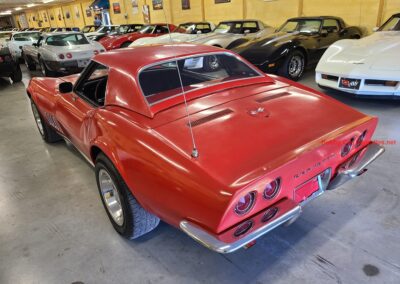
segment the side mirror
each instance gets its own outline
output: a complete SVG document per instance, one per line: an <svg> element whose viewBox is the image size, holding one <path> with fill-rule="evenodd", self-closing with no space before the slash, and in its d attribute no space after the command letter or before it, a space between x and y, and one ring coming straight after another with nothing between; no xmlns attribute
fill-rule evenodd
<svg viewBox="0 0 400 284"><path fill-rule="evenodd" d="M247 29L245 30L244 31L245 36L246 35L250 33L250 31L251 30Z"/></svg>
<svg viewBox="0 0 400 284"><path fill-rule="evenodd" d="M70 82L63 82L59 84L59 92L63 94L72 92L73 88L73 84Z"/></svg>
<svg viewBox="0 0 400 284"><path fill-rule="evenodd" d="M374 27L373 30L373 32L377 32L379 29L379 27Z"/></svg>
<svg viewBox="0 0 400 284"><path fill-rule="evenodd" d="M322 29L320 34L322 35L320 36L326 37L328 34L329 33L328 30L324 29Z"/></svg>

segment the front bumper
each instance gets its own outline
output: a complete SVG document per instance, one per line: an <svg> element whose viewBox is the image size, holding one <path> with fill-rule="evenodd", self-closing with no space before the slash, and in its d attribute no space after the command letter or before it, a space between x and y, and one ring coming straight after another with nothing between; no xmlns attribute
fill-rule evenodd
<svg viewBox="0 0 400 284"><path fill-rule="evenodd" d="M270 207L274 207L278 209L277 213L272 219L267 222L262 222L262 218L268 208L254 216L250 218L256 225L241 238L232 238L232 233L237 227L231 229L219 235L213 235L203 229L194 223L187 220L180 221L180 228L193 239L206 247L218 253L228 253L233 252L239 249L271 231L282 224L294 222L299 216L302 210L302 206L306 204L310 200L297 204L292 200L285 199L278 202ZM311 196L312 199L318 197L326 190L332 190L342 185L346 182L360 175L366 171L366 167L381 155L384 151L383 147L375 143L371 143L355 154L348 160L339 167L337 175L329 182L326 188L320 187L320 189Z"/></svg>
<svg viewBox="0 0 400 284"><path fill-rule="evenodd" d="M367 84L367 80L390 81L392 79L384 79L368 78L367 75L363 78L357 76L353 76L348 74L332 74L325 72L316 72L316 83L321 86L328 88L345 92L356 95L369 96L400 96L400 83L397 84L397 86L388 86ZM342 78L357 79L361 80L360 85L358 89L351 89L338 86L341 79ZM330 76L331 79L326 79L322 78L322 74Z"/></svg>

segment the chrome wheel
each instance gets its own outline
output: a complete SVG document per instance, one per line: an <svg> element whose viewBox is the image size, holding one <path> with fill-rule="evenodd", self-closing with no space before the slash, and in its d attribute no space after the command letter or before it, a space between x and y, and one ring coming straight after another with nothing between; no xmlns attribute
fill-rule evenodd
<svg viewBox="0 0 400 284"><path fill-rule="evenodd" d="M124 216L121 203L119 192L112 179L108 172L104 169L100 169L98 175L100 191L103 199L106 206L107 210L116 224L122 226L124 222Z"/></svg>
<svg viewBox="0 0 400 284"><path fill-rule="evenodd" d="M36 124L41 135L44 136L44 131L42 121L38 110L35 104L33 103L31 104L34 117Z"/></svg>
<svg viewBox="0 0 400 284"><path fill-rule="evenodd" d="M304 59L302 56L298 55L294 55L290 60L289 62L288 71L289 75L293 78L297 78L300 77L303 72L304 66Z"/></svg>

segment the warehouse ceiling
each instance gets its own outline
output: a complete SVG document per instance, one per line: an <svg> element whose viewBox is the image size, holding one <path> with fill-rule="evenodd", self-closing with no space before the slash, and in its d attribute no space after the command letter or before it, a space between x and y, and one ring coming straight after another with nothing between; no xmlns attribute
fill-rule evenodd
<svg viewBox="0 0 400 284"><path fill-rule="evenodd" d="M28 9L34 7L48 6L56 4L70 2L74 2L71 0L0 0L0 13L6 13L10 14L10 13L14 14L25 9Z"/></svg>

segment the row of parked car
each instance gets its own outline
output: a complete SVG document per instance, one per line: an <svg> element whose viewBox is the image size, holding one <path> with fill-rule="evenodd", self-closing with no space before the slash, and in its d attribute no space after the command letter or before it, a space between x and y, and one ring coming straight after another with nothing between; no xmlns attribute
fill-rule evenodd
<svg viewBox="0 0 400 284"><path fill-rule="evenodd" d="M243 57L266 73L274 73L295 81L299 80L306 69L317 65L316 81L322 87L338 89L357 94L399 94L399 79L395 54L398 50L399 13L391 17L376 33L362 40L363 33L359 27L349 26L339 17L329 16L291 18L276 30L256 20L221 21L216 27L210 22L190 22L176 26L171 24L159 23L146 25L140 24L113 25L96 27L92 25L86 26L80 32L71 28L60 31L44 31L0 32L0 44L7 45L12 57L16 60L23 59L30 70L35 70L39 65L44 76L65 75L80 72L95 54L120 48L135 47L152 44L179 43L185 42L210 45L232 50ZM376 64L378 52L382 58Z"/></svg>

